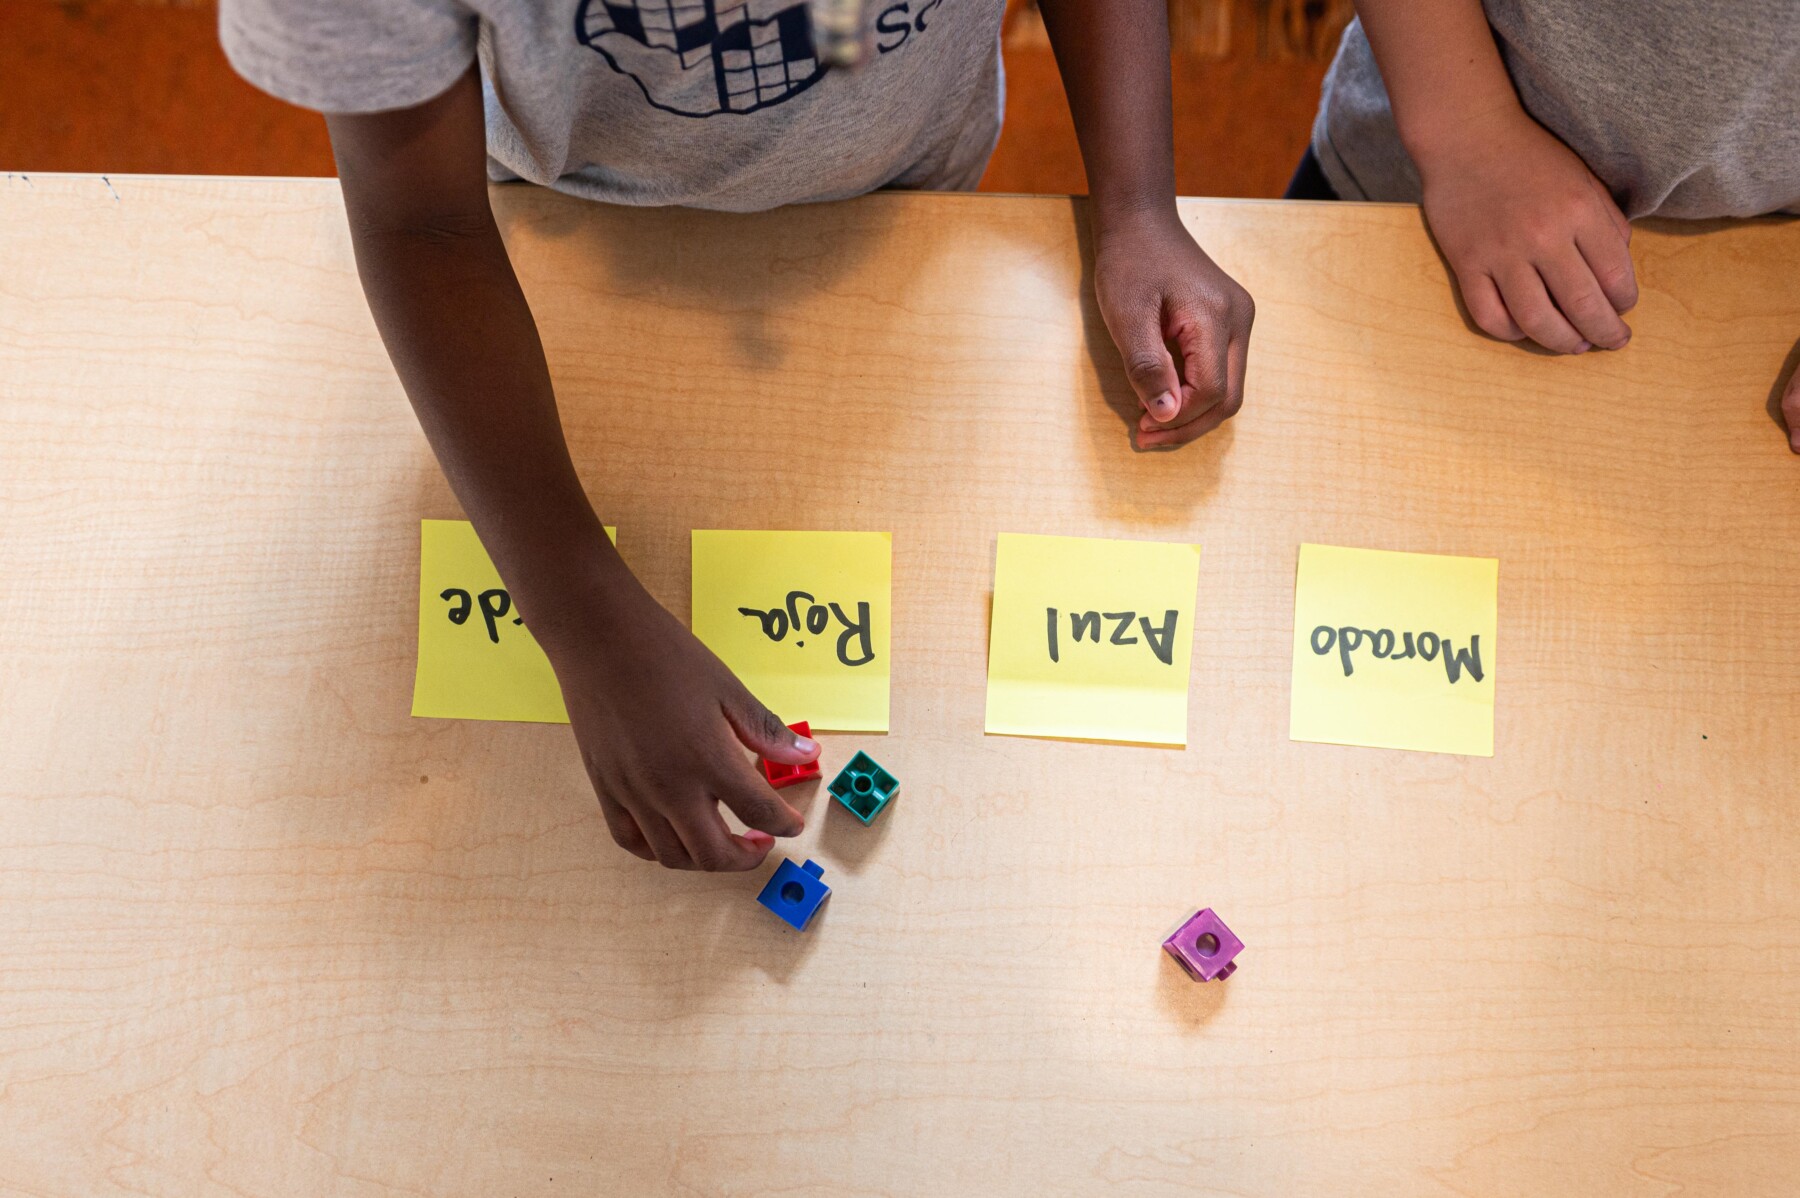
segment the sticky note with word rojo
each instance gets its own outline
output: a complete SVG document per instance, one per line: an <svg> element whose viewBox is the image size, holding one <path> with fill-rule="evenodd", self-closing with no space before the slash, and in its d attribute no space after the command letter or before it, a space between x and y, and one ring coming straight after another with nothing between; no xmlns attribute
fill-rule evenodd
<svg viewBox="0 0 1800 1198"><path fill-rule="evenodd" d="M891 566L891 535L884 532L694 530L692 534L692 629L762 702L788 723L805 719L814 730L887 731L889 722Z"/></svg>
<svg viewBox="0 0 1800 1198"><path fill-rule="evenodd" d="M1493 756L1497 623L1497 560L1303 544L1300 549L1296 586L1290 726L1292 740L1481 756Z"/></svg>

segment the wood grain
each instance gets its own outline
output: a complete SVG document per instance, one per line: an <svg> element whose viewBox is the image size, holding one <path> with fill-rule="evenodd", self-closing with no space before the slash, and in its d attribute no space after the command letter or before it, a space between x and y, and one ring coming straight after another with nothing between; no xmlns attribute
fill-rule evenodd
<svg viewBox="0 0 1800 1198"><path fill-rule="evenodd" d="M1800 829L1793 818L1800 759L1800 462L1787 453L1766 404L1800 327L1800 226L1639 230L1640 303L1628 351L1557 360L1468 332L1413 208L1188 202L1189 227L1260 303L1244 414L1180 454L1133 455L1123 433L1128 392L1088 295L1079 208L1069 200L897 195L755 216L590 208L531 188L500 189L497 205L543 331L582 476L646 585L685 614L691 526L890 529L894 534L893 733L827 739L830 761L867 746L904 786L873 829L810 802L810 828L788 851L819 858L837 892L807 935L793 935L752 901L761 877L672 875L610 844L563 728L410 720L418 518L458 515L372 332L331 182L35 176L0 188L0 1019L0 1192L25 1195L1000 1194L1789 1195L1800 1159ZM983 737L982 703L992 549L999 530L1192 539L1205 546L1187 751ZM1285 738L1293 571L1300 540L1498 556L1504 663L1491 761L1292 743ZM1196 905L1214 905L1249 945L1228 984L1192 985L1157 949L1169 926Z"/></svg>

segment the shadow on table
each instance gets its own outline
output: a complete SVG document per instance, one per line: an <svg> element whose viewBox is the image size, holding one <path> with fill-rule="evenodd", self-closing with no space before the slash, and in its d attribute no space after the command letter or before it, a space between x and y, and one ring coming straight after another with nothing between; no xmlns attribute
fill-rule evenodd
<svg viewBox="0 0 1800 1198"><path fill-rule="evenodd" d="M1186 1031L1199 1031L1222 1009L1226 1001L1228 982L1199 983L1189 978L1179 965L1165 953L1160 963L1157 986L1159 1003Z"/></svg>
<svg viewBox="0 0 1800 1198"><path fill-rule="evenodd" d="M1782 397L1789 384L1800 369L1800 340L1797 340L1778 371L1768 394L1766 405L1766 411L1785 437L1788 431L1787 422L1781 409Z"/></svg>

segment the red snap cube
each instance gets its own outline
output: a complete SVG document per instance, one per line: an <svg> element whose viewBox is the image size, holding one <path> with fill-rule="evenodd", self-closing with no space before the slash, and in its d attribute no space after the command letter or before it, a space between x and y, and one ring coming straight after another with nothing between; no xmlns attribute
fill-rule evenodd
<svg viewBox="0 0 1800 1198"><path fill-rule="evenodd" d="M779 789L821 776L821 768L818 760L802 765L791 765L759 759L765 776L772 787ZM788 726L791 731L810 739L810 728L808 722L802 721Z"/></svg>

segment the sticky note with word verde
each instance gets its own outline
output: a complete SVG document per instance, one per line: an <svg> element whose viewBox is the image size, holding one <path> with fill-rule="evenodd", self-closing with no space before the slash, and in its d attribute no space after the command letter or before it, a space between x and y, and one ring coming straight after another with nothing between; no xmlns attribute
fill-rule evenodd
<svg viewBox="0 0 1800 1198"><path fill-rule="evenodd" d="M418 650L412 710L413 716L485 720L565 723L569 721L551 665L515 610L511 598L470 523L464 520L422 520ZM608 526L605 533L616 542L616 529Z"/></svg>
<svg viewBox="0 0 1800 1198"><path fill-rule="evenodd" d="M1303 544L1300 549L1296 588L1290 733L1293 740L1492 757L1497 633L1497 560Z"/></svg>
<svg viewBox="0 0 1800 1198"><path fill-rule="evenodd" d="M998 537L987 687L986 731L997 734L1119 741L1181 746L1186 744L1189 678L1200 549L1191 544L1011 534Z"/></svg>
<svg viewBox="0 0 1800 1198"><path fill-rule="evenodd" d="M887 731L889 718L891 567L891 535L879 532L739 531L695 530L692 534L692 630L762 702L789 724L805 719L814 730Z"/></svg>

